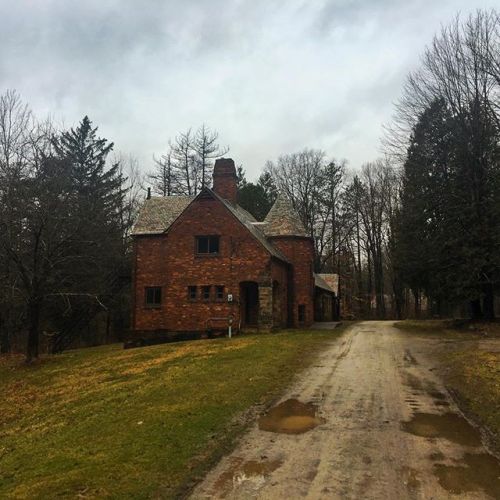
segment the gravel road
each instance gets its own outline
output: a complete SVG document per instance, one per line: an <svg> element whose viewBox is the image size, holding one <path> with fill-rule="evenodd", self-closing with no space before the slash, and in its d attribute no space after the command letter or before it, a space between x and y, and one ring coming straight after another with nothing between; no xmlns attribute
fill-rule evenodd
<svg viewBox="0 0 500 500"><path fill-rule="evenodd" d="M354 325L339 339L332 342L311 367L305 371L273 410L258 421L241 440L233 453L225 457L193 492L192 498L327 499L397 499L494 498L500 495L500 467L498 461L487 453L481 442L481 434L462 417L427 356L426 344L394 328L391 322L362 322Z"/></svg>

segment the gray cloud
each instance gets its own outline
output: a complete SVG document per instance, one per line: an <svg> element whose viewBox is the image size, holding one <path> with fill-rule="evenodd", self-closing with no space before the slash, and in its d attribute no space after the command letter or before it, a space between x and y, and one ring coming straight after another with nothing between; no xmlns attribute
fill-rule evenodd
<svg viewBox="0 0 500 500"><path fill-rule="evenodd" d="M118 0L74 2L63 0L0 0L0 91L16 87L39 115L50 113L68 126L76 124L85 113L99 126L102 135L114 141L118 150L138 156L144 170L151 168L153 153L161 153L170 137L191 126L206 123L218 130L222 142L231 146L231 156L245 166L251 177L256 176L267 159L306 147L320 147L336 158L347 158L353 167L377 157L382 123L388 121L406 73L418 65L418 57L435 32L459 10L466 13L482 5L469 0L404 2L397 0L291 0L287 2L256 0L221 1L148 0L143 2Z"/></svg>

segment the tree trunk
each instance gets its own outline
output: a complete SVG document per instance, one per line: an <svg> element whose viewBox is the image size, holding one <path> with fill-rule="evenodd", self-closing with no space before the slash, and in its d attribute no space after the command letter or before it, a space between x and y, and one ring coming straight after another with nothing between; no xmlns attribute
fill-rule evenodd
<svg viewBox="0 0 500 500"><path fill-rule="evenodd" d="M376 299L376 313L377 319L385 319L385 302L383 280L383 271L382 256L380 251L376 251L378 252L373 256L374 264L374 276Z"/></svg>
<svg viewBox="0 0 500 500"><path fill-rule="evenodd" d="M495 321L494 298L494 293L493 286L490 282L484 286L484 292L485 294L483 300L483 307L484 319L488 321Z"/></svg>
<svg viewBox="0 0 500 500"><path fill-rule="evenodd" d="M8 322L5 315L0 314L0 354L5 354L11 352L10 335Z"/></svg>
<svg viewBox="0 0 500 500"><path fill-rule="evenodd" d="M367 309L369 317L370 319L372 316L372 288L373 290L372 283L372 267L370 251L368 251L367 258L367 269L368 273L367 288Z"/></svg>
<svg viewBox="0 0 500 500"><path fill-rule="evenodd" d="M470 307L471 319L475 320L482 319L481 303L479 297L478 299L474 299L470 301Z"/></svg>
<svg viewBox="0 0 500 500"><path fill-rule="evenodd" d="M420 316L420 293L418 289L413 289L414 303L414 311L415 317L417 320Z"/></svg>
<svg viewBox="0 0 500 500"><path fill-rule="evenodd" d="M39 331L40 309L41 305L39 300L35 299L29 303L28 308L28 323L29 327L28 332L28 338L26 359L27 363L31 363L34 359L38 358L39 352Z"/></svg>
<svg viewBox="0 0 500 500"><path fill-rule="evenodd" d="M356 206L356 234L357 256L357 262L358 270L357 268L358 305L359 311L362 318L366 313L366 307L365 300L363 296L362 270L361 256L360 235L360 229L359 214Z"/></svg>

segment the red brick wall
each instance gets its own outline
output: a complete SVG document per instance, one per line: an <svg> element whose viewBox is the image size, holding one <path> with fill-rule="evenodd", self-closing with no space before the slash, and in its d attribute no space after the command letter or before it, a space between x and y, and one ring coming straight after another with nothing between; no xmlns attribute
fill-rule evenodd
<svg viewBox="0 0 500 500"><path fill-rule="evenodd" d="M282 280L283 264L271 265L271 258L269 254L227 209L221 202L211 199L198 199L188 207L170 229L167 235L156 237L140 237L136 239L135 300L134 329L139 330L166 329L176 331L197 331L206 329L207 319L211 317L226 317L231 313L234 317L234 325L239 323L239 283L244 280L272 284L271 270ZM220 235L220 256L195 256L195 239L196 235ZM162 286L162 309L146 309L144 302L144 290L145 286ZM199 298L195 301L189 301L187 288L190 284L199 287L206 285L212 285L212 298L208 303ZM220 302L215 301L215 285L225 285L224 301ZM234 300L233 306L227 303L227 293L233 294Z"/></svg>
<svg viewBox="0 0 500 500"><path fill-rule="evenodd" d="M167 260L165 257L165 251L167 240L167 235L157 235L153 236L143 236L136 239L134 243L135 252L134 267L133 315L132 326L135 329L167 329L166 319L163 313L162 309L146 309L145 304L145 287L154 286L161 286L163 294L162 301L165 301L165 294L167 283Z"/></svg>
<svg viewBox="0 0 500 500"><path fill-rule="evenodd" d="M293 326L300 326L298 320L298 306L301 304L305 305L305 320L304 325L309 326L314 321L314 284L313 269L314 249L312 240L308 238L292 237L275 237L271 239L275 246L281 250L281 251L293 265Z"/></svg>
<svg viewBox="0 0 500 500"><path fill-rule="evenodd" d="M232 203L236 203L237 199L237 176L234 161L231 159L226 159L217 159L215 163L213 174L213 190L221 197L228 200Z"/></svg>

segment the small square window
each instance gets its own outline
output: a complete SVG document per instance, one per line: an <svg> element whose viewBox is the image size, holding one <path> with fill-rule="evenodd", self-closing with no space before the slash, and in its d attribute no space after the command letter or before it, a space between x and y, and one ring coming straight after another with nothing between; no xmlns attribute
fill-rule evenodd
<svg viewBox="0 0 500 500"><path fill-rule="evenodd" d="M146 307L156 308L161 307L162 291L161 287L145 287L145 303Z"/></svg>
<svg viewBox="0 0 500 500"><path fill-rule="evenodd" d="M304 323L305 321L306 312L305 309L305 305L302 304L298 306L298 320L300 323Z"/></svg>
<svg viewBox="0 0 500 500"><path fill-rule="evenodd" d="M196 300L197 296L197 287L195 286L189 286L188 289L188 298L191 300Z"/></svg>
<svg viewBox="0 0 500 500"><path fill-rule="evenodd" d="M203 286L202 289L202 296L203 300L208 301L210 298L210 291L211 287L209 286Z"/></svg>
<svg viewBox="0 0 500 500"><path fill-rule="evenodd" d="M219 285L215 287L216 300L223 300L224 296L224 286Z"/></svg>
<svg viewBox="0 0 500 500"><path fill-rule="evenodd" d="M208 254L215 255L219 254L219 236L196 236L196 250L197 254Z"/></svg>

